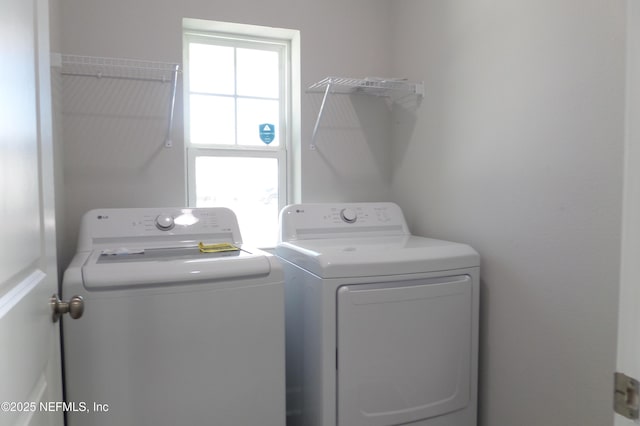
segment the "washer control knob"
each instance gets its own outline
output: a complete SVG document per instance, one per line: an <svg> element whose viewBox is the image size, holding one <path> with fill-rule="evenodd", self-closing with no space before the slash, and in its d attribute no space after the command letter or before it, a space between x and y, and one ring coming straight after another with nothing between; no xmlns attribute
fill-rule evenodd
<svg viewBox="0 0 640 426"><path fill-rule="evenodd" d="M341 210L340 215L341 218L344 222L349 223L355 223L357 219L357 214L354 210L349 208L346 208Z"/></svg>
<svg viewBox="0 0 640 426"><path fill-rule="evenodd" d="M167 231L172 229L175 225L174 219L173 216L165 214L161 214L156 217L155 222L157 228L163 231Z"/></svg>

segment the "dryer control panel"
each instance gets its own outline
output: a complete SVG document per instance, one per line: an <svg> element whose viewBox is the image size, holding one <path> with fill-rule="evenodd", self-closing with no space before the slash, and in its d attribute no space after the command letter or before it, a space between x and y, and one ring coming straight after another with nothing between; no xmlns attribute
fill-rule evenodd
<svg viewBox="0 0 640 426"><path fill-rule="evenodd" d="M285 207L280 214L280 241L288 241L308 239L337 238L352 236L363 236L406 235L410 234L402 212L398 205L391 203L355 203L333 204L296 204Z"/></svg>

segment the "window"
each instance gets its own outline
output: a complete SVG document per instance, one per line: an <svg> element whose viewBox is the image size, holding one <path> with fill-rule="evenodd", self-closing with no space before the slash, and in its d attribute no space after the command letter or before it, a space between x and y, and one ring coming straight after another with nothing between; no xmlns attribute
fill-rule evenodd
<svg viewBox="0 0 640 426"><path fill-rule="evenodd" d="M277 240L278 212L289 202L293 202L294 186L292 144L295 133L292 129L293 118L292 95L292 43L291 37L265 37L265 33L272 29L237 24L209 23L208 28L218 29L213 31L194 30L184 27L185 134L187 155L187 187L189 205L199 207L223 206L232 209L237 215L244 242L256 247L273 247ZM220 27L234 31L219 31Z"/></svg>

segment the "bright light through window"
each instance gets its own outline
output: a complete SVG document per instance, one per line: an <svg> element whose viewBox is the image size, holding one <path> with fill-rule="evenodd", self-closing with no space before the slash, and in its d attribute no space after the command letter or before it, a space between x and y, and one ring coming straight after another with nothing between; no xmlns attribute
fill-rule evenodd
<svg viewBox="0 0 640 426"><path fill-rule="evenodd" d="M234 95L234 51L233 47L212 45L196 43L189 44L189 81L191 92L212 93L230 95Z"/></svg>
<svg viewBox="0 0 640 426"><path fill-rule="evenodd" d="M239 95L270 98L278 98L279 90L278 53L271 51L264 51L252 49L237 49L238 86L237 90Z"/></svg>
<svg viewBox="0 0 640 426"><path fill-rule="evenodd" d="M224 144L231 145L235 144L235 103L233 98L226 97L192 94L190 98L190 109L191 117L190 122L191 144Z"/></svg>
<svg viewBox="0 0 640 426"><path fill-rule="evenodd" d="M216 157L208 157L202 156L195 159L196 179L196 204L200 207L222 206L230 208L236 213L244 240L252 245L263 247L272 245L277 236L277 229L270 225L278 222L278 169L277 158Z"/></svg>

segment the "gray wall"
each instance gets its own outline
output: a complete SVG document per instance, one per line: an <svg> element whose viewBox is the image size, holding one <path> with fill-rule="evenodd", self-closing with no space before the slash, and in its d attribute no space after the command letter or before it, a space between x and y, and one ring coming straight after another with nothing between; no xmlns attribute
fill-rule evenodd
<svg viewBox="0 0 640 426"><path fill-rule="evenodd" d="M394 120L393 198L403 207L413 232L470 243L482 256L482 296L480 416L482 426L600 426L612 424L612 378L615 357L624 127L625 1L536 0L404 0L394 11L394 72L425 81L426 95L416 115L398 110Z"/></svg>

